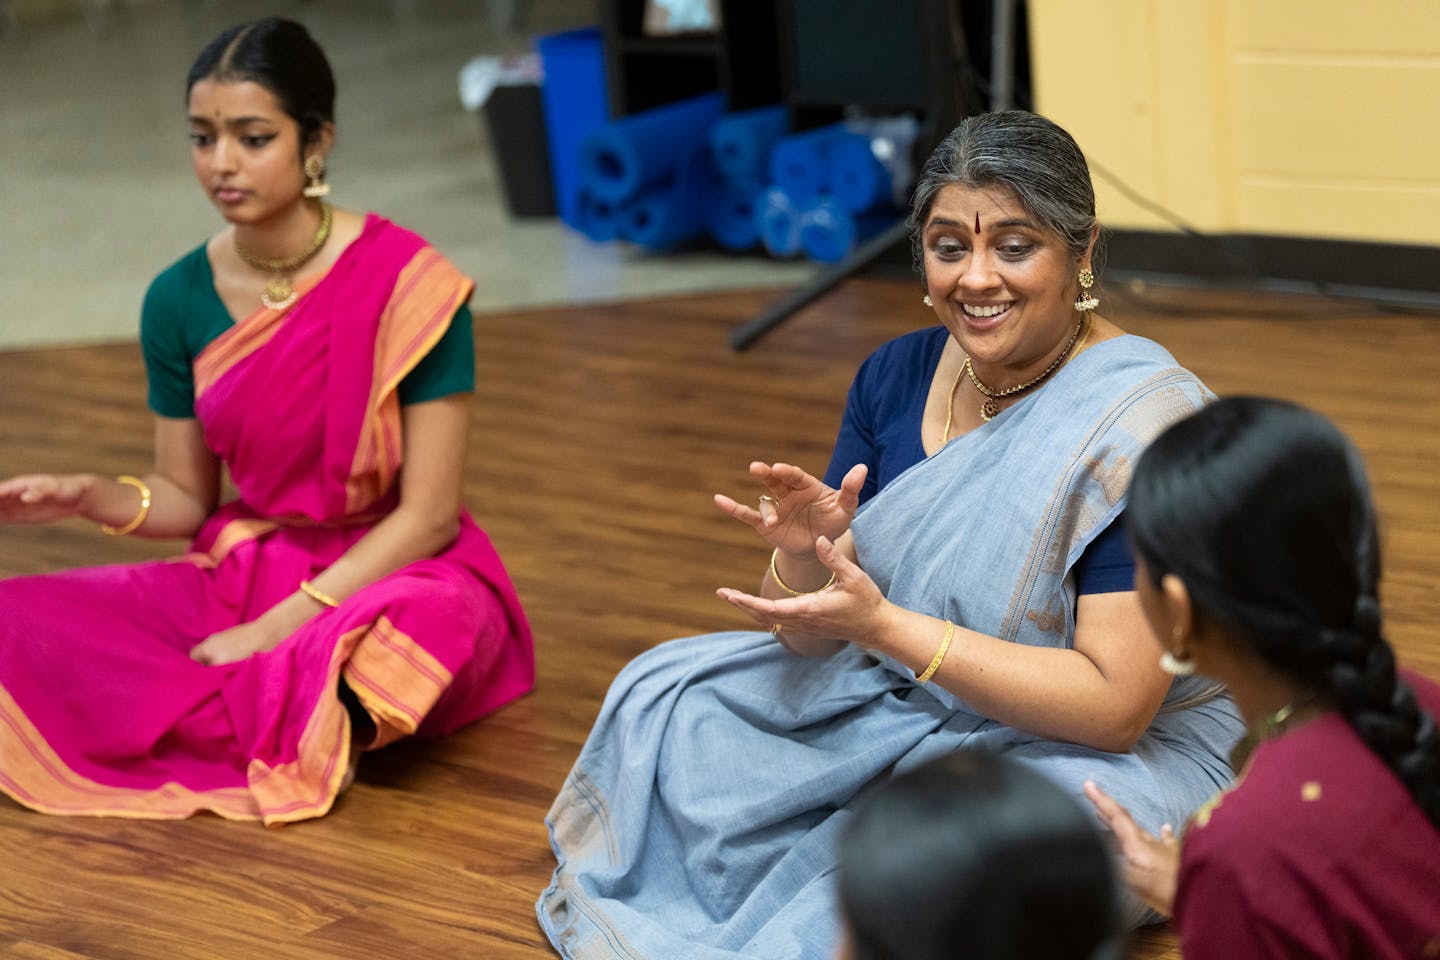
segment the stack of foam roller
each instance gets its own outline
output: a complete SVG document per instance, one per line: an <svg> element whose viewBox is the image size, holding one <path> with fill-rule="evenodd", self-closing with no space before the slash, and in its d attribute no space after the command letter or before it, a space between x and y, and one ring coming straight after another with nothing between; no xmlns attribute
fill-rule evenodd
<svg viewBox="0 0 1440 960"><path fill-rule="evenodd" d="M721 94L711 94L674 103L604 124L581 143L577 228L594 241L626 240L652 250L665 250L707 235L724 248L740 252L762 248L775 257L803 256L834 263L901 216L895 168L877 158L875 131L853 124L839 124L790 135L786 108L778 105L724 115ZM887 147L893 156L908 155L909 143Z"/></svg>

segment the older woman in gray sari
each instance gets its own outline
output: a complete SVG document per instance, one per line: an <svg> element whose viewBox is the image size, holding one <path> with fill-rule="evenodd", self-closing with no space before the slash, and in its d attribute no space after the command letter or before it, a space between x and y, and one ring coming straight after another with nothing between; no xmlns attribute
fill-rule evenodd
<svg viewBox="0 0 1440 960"><path fill-rule="evenodd" d="M1133 567L1121 533L1129 466L1161 429L1211 398L1205 387L1155 343L1123 332L1094 310L1092 259L1098 232L1088 168L1074 139L1047 119L1017 111L969 117L939 146L924 167L912 207L915 249L930 305L942 324L892 340L866 361L852 388L831 468L823 481L792 465L754 463L750 472L763 488L756 507L717 495L717 506L753 528L773 550L758 595L725 588L718 593L761 628L671 641L636 658L615 679L588 741L547 818L559 867L537 906L540 923L563 957L640 960L829 957L841 936L834 888L835 838L862 792L938 755L962 749L1007 752L1080 797L1085 780L1101 781L1151 830L1178 823L1231 779L1226 756L1244 728L1227 695L1207 680L1169 675L1157 661L1133 588Z"/></svg>

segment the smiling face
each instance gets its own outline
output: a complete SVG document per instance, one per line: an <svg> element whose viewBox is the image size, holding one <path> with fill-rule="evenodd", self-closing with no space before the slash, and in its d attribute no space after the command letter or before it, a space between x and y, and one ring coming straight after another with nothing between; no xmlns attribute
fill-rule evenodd
<svg viewBox="0 0 1440 960"><path fill-rule="evenodd" d="M275 96L267 88L250 81L227 82L210 79L194 83L189 94L189 122L193 168L198 182L225 218L235 224L259 224L293 208L300 201L305 181L298 123L284 112Z"/></svg>
<svg viewBox="0 0 1440 960"><path fill-rule="evenodd" d="M1090 265L1090 249L1077 262L1060 236L1047 230L1029 216L1009 191L1001 187L976 188L952 183L938 191L921 232L927 290L939 319L972 361L977 373L995 390L1024 381L1039 373L1059 354L1074 333L1078 318L1073 306L1078 290L1077 271Z"/></svg>

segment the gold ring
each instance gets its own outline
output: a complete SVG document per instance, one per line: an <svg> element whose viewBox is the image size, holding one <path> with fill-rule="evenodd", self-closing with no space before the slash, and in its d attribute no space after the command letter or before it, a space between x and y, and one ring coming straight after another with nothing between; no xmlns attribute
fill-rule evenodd
<svg viewBox="0 0 1440 960"><path fill-rule="evenodd" d="M777 510L781 502L776 498L769 495L761 495L758 502L762 505L767 502L771 503Z"/></svg>
<svg viewBox="0 0 1440 960"><path fill-rule="evenodd" d="M778 638L782 629L782 624L776 623L770 628L770 634L774 637Z"/></svg>

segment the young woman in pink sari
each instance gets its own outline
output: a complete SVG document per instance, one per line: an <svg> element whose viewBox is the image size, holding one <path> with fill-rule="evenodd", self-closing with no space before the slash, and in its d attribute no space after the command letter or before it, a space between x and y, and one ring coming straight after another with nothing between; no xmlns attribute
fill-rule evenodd
<svg viewBox="0 0 1440 960"><path fill-rule="evenodd" d="M202 811L273 824L324 815L353 772L354 755L411 734L444 735L522 695L534 684L532 638L516 593L494 548L461 504L469 393L475 384L468 298L474 285L418 236L380 217L336 209L323 202L325 161L334 140L332 73L322 51L300 24L272 18L226 30L200 54L188 77L187 100L195 175L228 226L157 277L146 296L141 331L157 433L154 467L145 476L29 475L0 482L0 522L39 522L80 515L111 534L193 539L189 552L168 562L75 570L0 582L0 789L24 805L53 814L178 818ZM220 504L222 466L238 496Z"/></svg>

